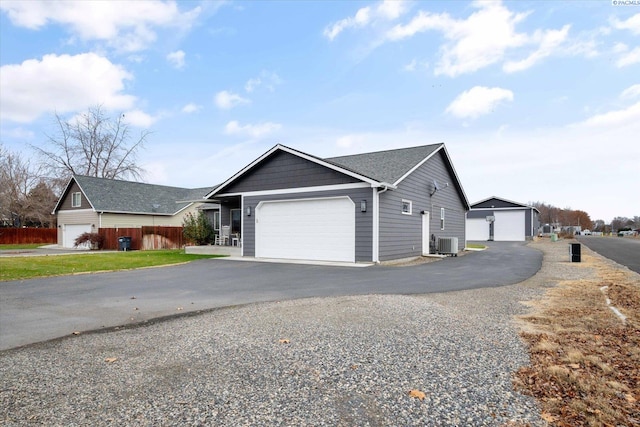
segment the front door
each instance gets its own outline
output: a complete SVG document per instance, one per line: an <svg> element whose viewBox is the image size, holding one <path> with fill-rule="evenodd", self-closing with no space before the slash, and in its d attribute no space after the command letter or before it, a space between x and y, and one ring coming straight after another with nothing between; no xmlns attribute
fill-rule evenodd
<svg viewBox="0 0 640 427"><path fill-rule="evenodd" d="M425 211L422 215L422 255L429 255L430 235L430 229L429 225L430 217L430 213Z"/></svg>

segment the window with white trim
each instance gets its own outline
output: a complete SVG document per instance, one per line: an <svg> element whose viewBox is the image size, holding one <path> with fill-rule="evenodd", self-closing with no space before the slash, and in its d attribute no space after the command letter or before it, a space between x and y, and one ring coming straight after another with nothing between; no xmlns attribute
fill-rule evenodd
<svg viewBox="0 0 640 427"><path fill-rule="evenodd" d="M72 193L72 207L81 207L81 192L74 192L76 193Z"/></svg>
<svg viewBox="0 0 640 427"><path fill-rule="evenodd" d="M213 213L213 227L215 231L219 231L220 229L220 212L219 210L215 210Z"/></svg>
<svg viewBox="0 0 640 427"><path fill-rule="evenodd" d="M412 201L403 199L402 202L402 214L408 215L412 215Z"/></svg>
<svg viewBox="0 0 640 427"><path fill-rule="evenodd" d="M441 208L440 223L440 229L443 230L445 229L445 208Z"/></svg>

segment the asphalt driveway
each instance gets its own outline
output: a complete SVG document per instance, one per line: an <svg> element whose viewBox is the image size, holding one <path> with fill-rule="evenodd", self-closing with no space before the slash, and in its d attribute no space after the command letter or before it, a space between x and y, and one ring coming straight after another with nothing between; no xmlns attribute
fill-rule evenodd
<svg viewBox="0 0 640 427"><path fill-rule="evenodd" d="M534 275L540 269L543 254L519 242L491 242L488 250L426 264L403 267L378 266L359 268L241 262L218 259L202 260L183 265L109 273L87 274L20 281L0 282L0 350L69 335L75 331L86 331L144 322L157 318L216 308L257 302L287 300L296 298L372 294L418 294L500 286L518 283Z"/></svg>

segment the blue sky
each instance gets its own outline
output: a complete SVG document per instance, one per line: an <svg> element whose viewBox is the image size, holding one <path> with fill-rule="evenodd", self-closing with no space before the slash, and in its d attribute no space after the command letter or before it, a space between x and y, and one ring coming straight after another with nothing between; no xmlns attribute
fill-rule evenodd
<svg viewBox="0 0 640 427"><path fill-rule="evenodd" d="M112 115L123 113L134 129L153 131L138 161L147 169L146 182L199 188L220 183L279 142L319 157L326 157L444 142L471 203L493 195L525 203L535 201L587 211L593 220L640 214L640 1L519 1L515 2L307 1L172 2L154 1L0 1L0 143L30 156L29 144L42 145L53 132L52 112L71 118L91 105L101 104Z"/></svg>

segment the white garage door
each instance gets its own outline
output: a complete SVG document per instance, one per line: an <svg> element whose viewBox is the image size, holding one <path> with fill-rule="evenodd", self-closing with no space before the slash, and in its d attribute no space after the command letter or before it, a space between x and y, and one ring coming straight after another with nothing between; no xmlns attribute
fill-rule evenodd
<svg viewBox="0 0 640 427"><path fill-rule="evenodd" d="M505 211L503 212L495 211L494 238L495 241L525 241L525 211Z"/></svg>
<svg viewBox="0 0 640 427"><path fill-rule="evenodd" d="M334 261L355 262L355 205L349 197L332 198L261 202L256 208L256 257Z"/></svg>
<svg viewBox="0 0 640 427"><path fill-rule="evenodd" d="M486 218L472 218L466 220L466 239L472 241L485 241L489 240L490 232L490 222L486 221Z"/></svg>
<svg viewBox="0 0 640 427"><path fill-rule="evenodd" d="M66 224L68 225L64 225L63 232L63 247L68 248L73 248L75 240L78 236L86 232L91 232L91 224L76 224L70 225Z"/></svg>

